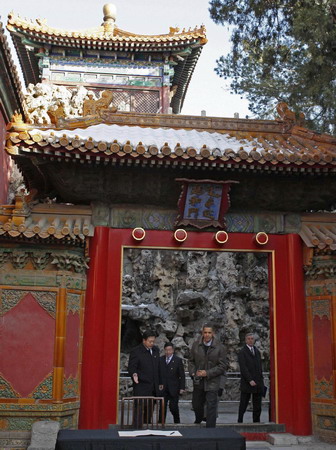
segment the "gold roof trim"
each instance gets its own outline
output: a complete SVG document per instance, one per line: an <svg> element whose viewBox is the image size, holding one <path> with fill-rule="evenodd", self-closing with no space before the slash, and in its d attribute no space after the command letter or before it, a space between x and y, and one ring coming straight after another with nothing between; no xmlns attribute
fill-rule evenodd
<svg viewBox="0 0 336 450"><path fill-rule="evenodd" d="M47 24L45 19L27 20L12 12L8 15L8 20L7 27L9 31L17 31L18 29L25 33L28 32L38 33L40 35L54 37L78 39L96 39L100 40L151 43L154 42L158 43L163 42L173 42L184 41L192 39L202 39L202 44L206 44L206 30L204 25L187 30L183 29L182 32L170 32L166 34L152 35L141 35L125 31L115 26L113 32L105 30L103 25L95 28L79 31L64 30L51 27Z"/></svg>

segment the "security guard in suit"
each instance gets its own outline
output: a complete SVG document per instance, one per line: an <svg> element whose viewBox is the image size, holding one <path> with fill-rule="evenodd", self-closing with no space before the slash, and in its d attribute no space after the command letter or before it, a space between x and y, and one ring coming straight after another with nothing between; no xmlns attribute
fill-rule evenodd
<svg viewBox="0 0 336 450"><path fill-rule="evenodd" d="M179 396L185 391L185 373L182 359L174 354L174 347L172 343L168 342L164 345L164 351L165 355L160 357L160 372L162 377L163 387L164 387L163 394L165 401L165 420L168 406L173 417L175 423L180 423L180 418L178 402L179 402Z"/></svg>

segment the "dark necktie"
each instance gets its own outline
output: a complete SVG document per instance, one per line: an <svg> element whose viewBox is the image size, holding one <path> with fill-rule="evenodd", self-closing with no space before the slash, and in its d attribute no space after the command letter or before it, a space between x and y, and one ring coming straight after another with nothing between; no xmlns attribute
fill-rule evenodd
<svg viewBox="0 0 336 450"><path fill-rule="evenodd" d="M254 354L254 348L252 347L251 346L250 350L253 356L254 356L255 352Z"/></svg>

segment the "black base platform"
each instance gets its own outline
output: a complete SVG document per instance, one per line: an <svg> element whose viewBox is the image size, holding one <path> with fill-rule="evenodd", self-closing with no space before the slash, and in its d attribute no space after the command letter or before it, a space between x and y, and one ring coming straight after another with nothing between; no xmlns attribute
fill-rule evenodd
<svg viewBox="0 0 336 450"><path fill-rule="evenodd" d="M183 435L179 437L151 436L131 437L119 437L118 431L114 429L104 430L61 430L58 435L56 447L56 450L246 450L245 438L230 428L175 428Z"/></svg>

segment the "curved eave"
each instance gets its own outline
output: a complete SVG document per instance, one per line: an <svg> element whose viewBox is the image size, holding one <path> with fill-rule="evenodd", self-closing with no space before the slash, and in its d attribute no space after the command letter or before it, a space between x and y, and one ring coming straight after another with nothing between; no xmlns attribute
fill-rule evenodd
<svg viewBox="0 0 336 450"><path fill-rule="evenodd" d="M15 110L19 111L24 116L24 101L21 84L17 70L12 58L11 53L3 27L0 21L0 90L1 88L0 97L0 101L3 108L5 117L9 121Z"/></svg>
<svg viewBox="0 0 336 450"><path fill-rule="evenodd" d="M41 81L40 78L38 63L38 58L35 56L34 51L29 51L23 43L20 37L15 35L12 35L13 42L18 56L22 71L26 86L30 83L35 84Z"/></svg>
<svg viewBox="0 0 336 450"><path fill-rule="evenodd" d="M191 52L184 61L179 61L179 62L175 69L175 72L172 83L172 86L178 86L177 90L171 102L171 106L174 114L178 114L181 112L187 91L189 84L197 62L202 50L202 46L198 46L200 47L193 48Z"/></svg>
<svg viewBox="0 0 336 450"><path fill-rule="evenodd" d="M173 149L166 143L162 143L162 147L140 143L133 146L128 140L126 144L116 141L109 143L103 141L95 142L91 139L85 140L69 137L41 139L37 134L21 141L12 137L7 141L6 150L22 167L26 176L30 179L30 187L47 190L47 181L43 176L38 167L37 160L93 164L126 165L158 167L185 167L238 170L247 172L288 173L308 174L317 173L336 173L336 161L335 152L321 150L319 157L307 149L307 151L289 152L288 148L268 150L262 149L244 150L243 145L238 151L231 148L221 149L217 148L211 149L204 145L199 148L177 146ZM39 183L38 187L33 183Z"/></svg>
<svg viewBox="0 0 336 450"><path fill-rule="evenodd" d="M102 123L85 127L87 128L66 129L66 121L63 129L39 128L19 122L11 122L8 126L6 146L7 152L14 156L21 154L27 157L32 154L38 155L67 157L69 160L83 157L88 160L129 156L133 158L188 159L243 163L247 165L287 167L291 168L302 167L313 168L334 167L336 163L336 139L328 135L320 135L303 128L295 126L284 132L284 124L276 121L262 121L238 119L231 119L207 118L187 116L151 115L127 114L116 117L128 121L117 124ZM211 124L214 128L207 128ZM137 120L134 124L131 119Z"/></svg>
<svg viewBox="0 0 336 450"><path fill-rule="evenodd" d="M297 177L302 182L304 178L326 177L335 179L336 173L336 162L319 164L298 162L294 163L271 161L257 161L252 158L244 159L246 155L236 155L227 153L222 156L209 155L205 148L200 155L195 154L195 149L191 148L182 153L179 149L169 153L170 148L162 148L162 152L155 154L157 150L153 147L144 152L144 147L140 145L132 150L116 146L113 150L94 153L93 149L79 148L70 150L69 146L56 148L48 145L42 148L38 146L32 147L19 146L11 155L23 174L29 190L36 189L40 198L57 196L60 192L58 187L51 185L48 176L48 170L65 170L66 165L77 166L77 170L81 171L83 167L92 168L93 173L97 174L96 168L112 168L116 170L123 169L149 169L153 171L158 171L158 176L162 171L173 170L175 174L179 171L191 170L194 175L198 172L201 176L214 177L232 176L241 174L252 175L256 177L263 175L285 177L283 176ZM67 201L75 201L71 196ZM43 170L45 164L47 169Z"/></svg>

